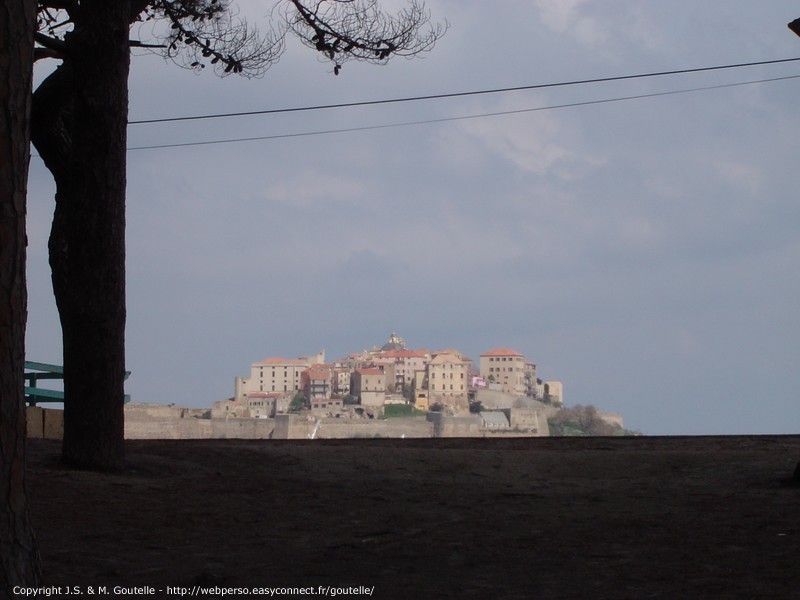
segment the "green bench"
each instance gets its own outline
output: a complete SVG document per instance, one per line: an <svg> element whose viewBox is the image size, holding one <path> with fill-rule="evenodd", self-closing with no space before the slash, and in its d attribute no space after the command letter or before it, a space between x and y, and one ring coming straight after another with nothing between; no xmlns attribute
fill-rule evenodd
<svg viewBox="0 0 800 600"><path fill-rule="evenodd" d="M25 376L26 384L24 388L25 400L29 406L36 406L38 402L45 402L64 403L64 392L59 390L55 390L38 387L38 383L43 380L63 380L63 366L29 361L25 361ZM124 394L124 403L130 403L130 394ZM125 377L126 381L129 376L130 372L126 370Z"/></svg>

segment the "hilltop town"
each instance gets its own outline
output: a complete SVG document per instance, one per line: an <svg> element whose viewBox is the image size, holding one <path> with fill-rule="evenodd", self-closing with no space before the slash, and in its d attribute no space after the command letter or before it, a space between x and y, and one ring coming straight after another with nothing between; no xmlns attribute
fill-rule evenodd
<svg viewBox="0 0 800 600"><path fill-rule="evenodd" d="M251 364L249 375L234 378L234 396L214 403L210 410L151 404L130 404L126 406L126 436L130 439L164 438L183 439L214 438L279 439L378 437L534 437L551 435L548 420L561 411L564 403L562 382L538 378L536 364L517 351L500 347L483 352L476 362L456 349L434 350L408 348L403 339L393 332L385 344L326 363L325 352L294 358L270 357ZM621 430L621 416L598 412L599 417Z"/></svg>
<svg viewBox="0 0 800 600"><path fill-rule="evenodd" d="M359 413L378 417L384 415L386 406L408 406L423 412L442 412L449 415L465 415L478 412L481 404L489 398L481 392L492 391L515 397L517 408L525 407L524 399L533 399L557 406L563 404L561 383L556 381L545 382L537 378L536 365L512 349L492 349L480 355L478 370L474 368L472 360L455 349L434 351L408 349L397 333L392 333L387 343L327 364L324 351L313 356L294 359L270 358L252 364L249 377L236 377L233 404L217 403L214 407L253 417L270 416L304 408L319 416L334 416L341 413L346 405L360 406Z"/></svg>

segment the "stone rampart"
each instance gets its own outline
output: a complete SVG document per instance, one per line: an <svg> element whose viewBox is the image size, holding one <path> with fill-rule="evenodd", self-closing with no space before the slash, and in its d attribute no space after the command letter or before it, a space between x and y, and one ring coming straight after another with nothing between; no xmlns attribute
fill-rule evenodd
<svg viewBox="0 0 800 600"><path fill-rule="evenodd" d="M518 396L497 390L483 388L477 390L475 400L480 403L486 409L509 409L513 407L518 399Z"/></svg>
<svg viewBox="0 0 800 600"><path fill-rule="evenodd" d="M549 428L546 412L538 409L516 408L509 410L510 424L510 430L520 432L530 433L540 437L545 437L549 436Z"/></svg>
<svg viewBox="0 0 800 600"><path fill-rule="evenodd" d="M299 415L278 415L275 420L275 428L272 439L336 439L359 438L428 438L433 437L433 425L421 417L402 417L387 419L345 419L329 418L317 419Z"/></svg>
<svg viewBox="0 0 800 600"><path fill-rule="evenodd" d="M393 438L549 436L546 410L517 408L503 410L509 418L509 426L505 428L486 428L478 415L455 416L429 412L426 417L403 417L384 419L316 417L305 414L284 414L271 418L208 418L208 411L204 409L189 409L173 406L150 404L132 404L125 407L125 439L296 439ZM29 407L28 412L28 437L58 439L63 438L63 410Z"/></svg>
<svg viewBox="0 0 800 600"><path fill-rule="evenodd" d="M274 428L272 436L273 439L308 439L313 430L313 422L306 418L302 418L297 415L291 414L276 415L274 422Z"/></svg>
<svg viewBox="0 0 800 600"><path fill-rule="evenodd" d="M138 404L125 406L125 439L266 439L271 437L275 423L272 419L231 418L221 419L204 418L208 412L200 409L187 409L179 407L149 404L145 405Z"/></svg>
<svg viewBox="0 0 800 600"><path fill-rule="evenodd" d="M63 410L59 409L47 408L34 406L26 408L27 430L27 438L59 440L63 438L63 429L64 425L63 416Z"/></svg>
<svg viewBox="0 0 800 600"><path fill-rule="evenodd" d="M441 413L427 413L427 420L431 422L433 426L433 437L483 437L482 424L480 417L476 415L464 416L452 416Z"/></svg>
<svg viewBox="0 0 800 600"><path fill-rule="evenodd" d="M320 439L381 437L388 438L429 438L433 436L433 424L421 417L398 417L389 419L375 420L357 420L323 419L315 436Z"/></svg>

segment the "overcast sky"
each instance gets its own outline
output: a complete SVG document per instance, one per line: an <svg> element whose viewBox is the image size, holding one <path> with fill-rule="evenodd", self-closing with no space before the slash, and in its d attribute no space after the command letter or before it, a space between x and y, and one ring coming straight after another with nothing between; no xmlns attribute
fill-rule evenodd
<svg viewBox="0 0 800 600"><path fill-rule="evenodd" d="M330 360L383 343L394 330L413 348L457 348L475 360L491 347L513 347L538 365L539 377L563 381L566 404L589 404L624 415L626 426L650 434L797 433L800 429L800 167L800 78L590 105L343 133L128 152L128 391L135 401L202 407L232 395L234 377L249 374L250 363L272 356L292 358L325 350ZM261 80L194 74L146 52L132 58L130 120L295 107L502 88L800 57L800 41L785 25L800 15L798 2L727 0L648 2L640 0L427 0L433 20L448 20L449 31L432 52L417 60L397 59L384 67L347 63L338 77L311 51L290 40L285 55ZM129 127L129 147L303 133L524 110L800 75L800 61L775 65L378 106ZM38 158L32 159L29 193L29 286L28 359L60 363L60 335L45 255L53 209L53 181ZM272 3L242 2L247 14L266 15Z"/></svg>

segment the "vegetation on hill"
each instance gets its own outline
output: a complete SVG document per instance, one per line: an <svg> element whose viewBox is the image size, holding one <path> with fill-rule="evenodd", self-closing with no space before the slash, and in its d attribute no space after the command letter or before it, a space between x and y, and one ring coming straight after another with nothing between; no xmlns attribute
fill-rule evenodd
<svg viewBox="0 0 800 600"><path fill-rule="evenodd" d="M577 405L569 408L564 408L548 419L548 423L550 431L550 436L622 436L641 435L639 432L628 430L615 423L603 419L597 408L591 405L585 406Z"/></svg>
<svg viewBox="0 0 800 600"><path fill-rule="evenodd" d="M398 417L405 417L424 416L425 412L418 409L412 405L408 404L388 404L384 406L383 419Z"/></svg>
<svg viewBox="0 0 800 600"><path fill-rule="evenodd" d="M306 403L305 398L302 392L298 392L293 398L289 406L289 412L298 412L304 408Z"/></svg>

